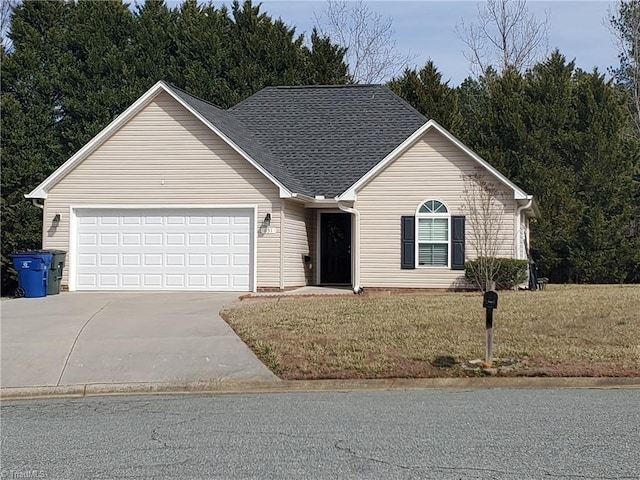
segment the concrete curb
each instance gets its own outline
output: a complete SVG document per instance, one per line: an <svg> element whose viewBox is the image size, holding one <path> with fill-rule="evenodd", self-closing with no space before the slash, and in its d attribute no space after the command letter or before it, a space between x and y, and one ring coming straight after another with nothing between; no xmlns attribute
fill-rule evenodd
<svg viewBox="0 0 640 480"><path fill-rule="evenodd" d="M378 391L432 389L483 389L494 388L517 389L541 388L582 389L640 389L640 377L485 377L481 378L446 378L400 379L328 380L259 381L225 380L203 382L149 383L107 383L79 385L0 388L0 399L7 400L45 398L78 398L94 396L161 394L222 394L327 392Z"/></svg>

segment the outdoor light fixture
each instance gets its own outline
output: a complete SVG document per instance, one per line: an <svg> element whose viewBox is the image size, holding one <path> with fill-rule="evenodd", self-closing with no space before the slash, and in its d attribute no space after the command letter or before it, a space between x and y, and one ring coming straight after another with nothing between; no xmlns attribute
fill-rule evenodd
<svg viewBox="0 0 640 480"><path fill-rule="evenodd" d="M271 214L269 213L267 213L264 219L264 225L268 227L270 225L271 219Z"/></svg>
<svg viewBox="0 0 640 480"><path fill-rule="evenodd" d="M58 213L56 213L52 220L52 224L55 228L56 227L59 225L61 219L61 215Z"/></svg>

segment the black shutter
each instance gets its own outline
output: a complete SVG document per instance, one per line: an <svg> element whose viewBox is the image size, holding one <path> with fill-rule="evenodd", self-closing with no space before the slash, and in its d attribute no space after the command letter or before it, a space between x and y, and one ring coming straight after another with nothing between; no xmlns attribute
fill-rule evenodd
<svg viewBox="0 0 640 480"><path fill-rule="evenodd" d="M465 266L465 216L451 216L451 223L452 227L451 236L451 269L456 270L464 270Z"/></svg>
<svg viewBox="0 0 640 480"><path fill-rule="evenodd" d="M415 269L415 216L401 216L401 269Z"/></svg>

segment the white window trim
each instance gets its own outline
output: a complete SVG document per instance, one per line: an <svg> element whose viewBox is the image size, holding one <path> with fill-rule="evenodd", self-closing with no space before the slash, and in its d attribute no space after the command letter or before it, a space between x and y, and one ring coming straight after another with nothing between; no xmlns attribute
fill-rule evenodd
<svg viewBox="0 0 640 480"><path fill-rule="evenodd" d="M415 217L415 267L418 269L426 268L427 269L444 269L442 268L451 269L451 215L449 206L443 201L437 198L428 198L417 205ZM428 219L430 218L447 218L447 238L446 242L447 246L447 253L446 257L447 261L447 265L421 265L419 261L419 246L421 243L419 239L419 219ZM420 209L427 201L436 201L441 203L447 209L447 213L421 213ZM442 244L445 242L421 242L424 243L433 243Z"/></svg>

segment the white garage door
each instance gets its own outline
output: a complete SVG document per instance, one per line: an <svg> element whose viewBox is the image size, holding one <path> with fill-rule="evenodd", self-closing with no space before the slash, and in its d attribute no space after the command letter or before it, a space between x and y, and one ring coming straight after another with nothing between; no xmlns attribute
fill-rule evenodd
<svg viewBox="0 0 640 480"><path fill-rule="evenodd" d="M77 290L213 290L248 291L252 289L253 257L253 210L240 209L224 210L175 209L115 210L87 210L76 211L77 222L76 285Z"/></svg>

